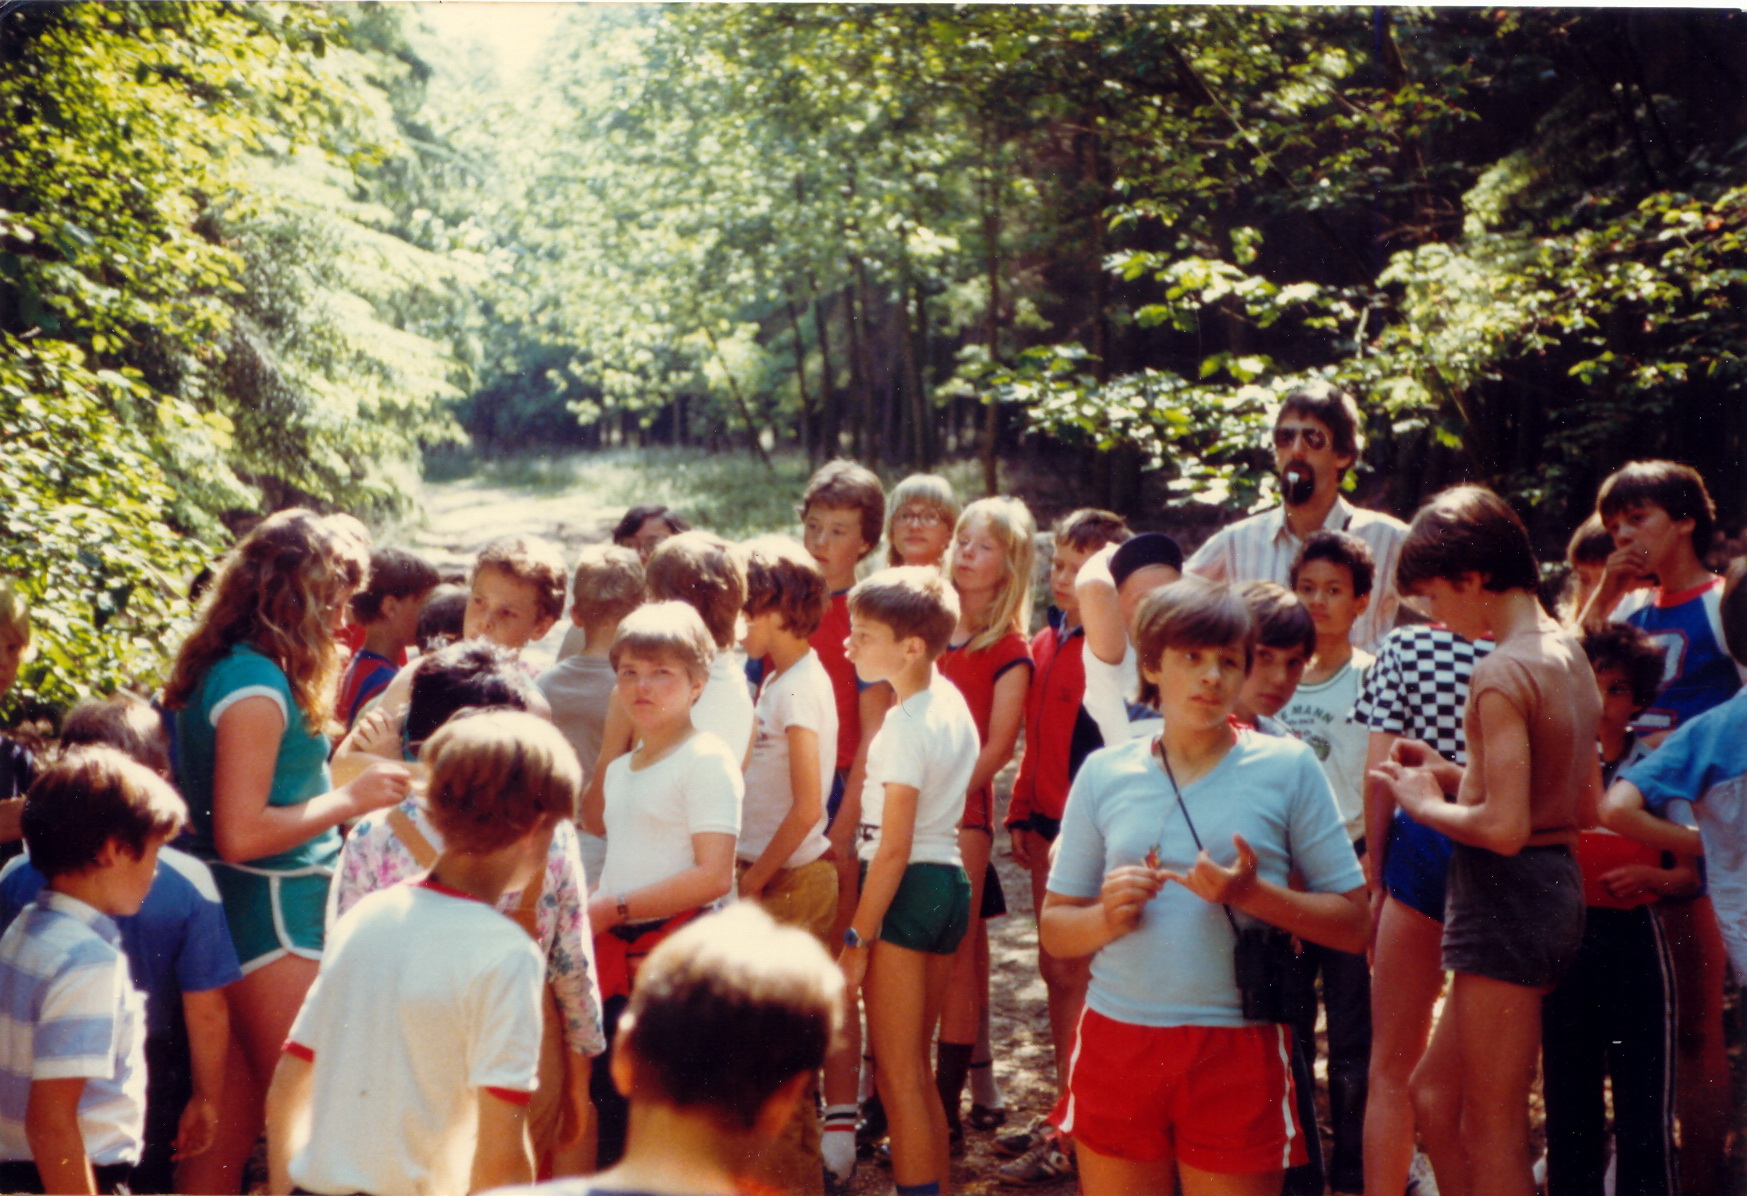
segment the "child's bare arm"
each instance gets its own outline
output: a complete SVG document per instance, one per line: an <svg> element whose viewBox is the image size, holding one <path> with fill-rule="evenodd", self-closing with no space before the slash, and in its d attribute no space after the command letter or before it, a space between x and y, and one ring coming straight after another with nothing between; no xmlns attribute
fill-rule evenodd
<svg viewBox="0 0 1747 1196"><path fill-rule="evenodd" d="M532 1183L534 1177L532 1152L528 1141L526 1123L526 1105L507 1100L488 1087L477 1092L477 1143L474 1157L470 1191L479 1192L509 1185Z"/></svg>
<svg viewBox="0 0 1747 1196"><path fill-rule="evenodd" d="M1046 892L1040 920L1040 941L1050 954L1059 958L1077 958L1089 955L1136 929L1147 903L1160 891L1163 881L1153 869L1138 865L1124 865L1111 870L1105 876L1098 899L1070 897L1054 892Z"/></svg>
<svg viewBox="0 0 1747 1196"><path fill-rule="evenodd" d="M806 838L818 821L823 809L823 796L820 792L819 738L816 729L791 725L786 731L792 804L764 851L741 878L740 895L747 897L758 897L773 876Z"/></svg>
<svg viewBox="0 0 1747 1196"><path fill-rule="evenodd" d="M278 1060L266 1098L266 1134L268 1147L269 1191L274 1196L284 1196L292 1191L292 1182L289 1172L290 1161L308 1139L313 1070L311 1061L297 1054L283 1053Z"/></svg>
<svg viewBox="0 0 1747 1196"><path fill-rule="evenodd" d="M856 835L860 820L862 794L865 783L867 752L874 736L880 728L893 702L894 693L889 684L879 683L862 690L858 696L860 739L855 756L846 775L844 794L829 837L840 859L849 860L854 858Z"/></svg>
<svg viewBox="0 0 1747 1196"><path fill-rule="evenodd" d="M991 783L1012 758L1023 722L1026 698L1033 670L1027 662L1010 668L995 681L988 736L979 753L966 791L972 793Z"/></svg>
<svg viewBox="0 0 1747 1196"><path fill-rule="evenodd" d="M1112 665L1119 664L1126 653L1127 639L1115 585L1110 572L1109 561L1113 551L1106 549L1093 556L1082 566L1075 583L1087 648L1102 662Z"/></svg>
<svg viewBox="0 0 1747 1196"><path fill-rule="evenodd" d="M193 1092L182 1114L174 1147L174 1158L181 1159L203 1154L211 1146L222 1099L229 1037L228 1003L223 988L183 993L183 1015L189 1046Z"/></svg>
<svg viewBox="0 0 1747 1196"><path fill-rule="evenodd" d="M590 900L589 911L591 926L596 934L620 924L665 918L700 907L727 895L733 888L736 835L717 832L700 832L690 836L694 852L694 865L660 882L621 894L598 893ZM619 912L622 899L625 913Z"/></svg>
<svg viewBox="0 0 1747 1196"><path fill-rule="evenodd" d="M604 777L608 765L631 749L633 740L633 729L616 687L610 695L601 746L589 784L582 797L580 808L580 824L585 831L599 837L607 835L604 820Z"/></svg>
<svg viewBox="0 0 1747 1196"><path fill-rule="evenodd" d="M1701 836L1697 830L1656 816L1648 810L1642 792L1628 780L1616 780L1604 797L1600 814L1601 824L1610 830L1653 848L1689 857L1703 856L1704 852Z"/></svg>
<svg viewBox="0 0 1747 1196"><path fill-rule="evenodd" d="M84 1077L33 1080L30 1085L25 1122L26 1137L45 1192L96 1194L95 1180L78 1122L78 1105L87 1081Z"/></svg>
<svg viewBox="0 0 1747 1196"><path fill-rule="evenodd" d="M1531 762L1528 729L1521 712L1498 692L1485 692L1477 702L1478 730L1485 744L1485 767L1481 800L1476 803L1446 803L1437 765L1410 767L1393 760L1372 774L1389 785L1395 798L1415 820L1459 842L1505 855L1514 855L1527 843L1532 831L1529 796Z"/></svg>

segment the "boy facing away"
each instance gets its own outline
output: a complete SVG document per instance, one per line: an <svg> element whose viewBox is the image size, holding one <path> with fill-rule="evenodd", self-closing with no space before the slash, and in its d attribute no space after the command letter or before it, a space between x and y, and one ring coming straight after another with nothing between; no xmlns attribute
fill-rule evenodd
<svg viewBox="0 0 1747 1196"><path fill-rule="evenodd" d="M842 1020L841 977L822 948L800 930L781 926L747 903L691 923L660 945L648 958L620 1028L612 1070L615 1086L631 1102L629 1141L623 1161L598 1176L498 1192L493 1196L582 1196L640 1192L709 1196L738 1191L758 1154L796 1115L808 1086Z"/></svg>
<svg viewBox="0 0 1747 1196"><path fill-rule="evenodd" d="M863 682L890 684L897 702L869 748L858 835L863 872L860 896L839 958L849 989L864 991L872 1052L879 1061L876 1080L889 1123L894 1179L902 1196L939 1196L949 1179L947 1122L930 1067L927 1048L939 1019L954 954L970 923L970 884L961 863L957 834L966 790L981 743L964 697L934 667L958 623L957 596L936 568L906 567L880 571L849 592L851 630L846 652Z"/></svg>
<svg viewBox="0 0 1747 1196"><path fill-rule="evenodd" d="M143 999L133 984L114 917L137 913L151 887L160 847L186 823L186 806L164 779L112 748L92 747L73 750L45 770L29 791L22 816L23 834L34 864L47 878L47 887L0 938L0 1047L0 1187L7 1191L94 1193L124 1184L139 1157L144 1125L145 1075Z"/></svg>
<svg viewBox="0 0 1747 1196"><path fill-rule="evenodd" d="M268 1096L270 1190L405 1196L457 1194L533 1178L525 1116L536 1082L542 1027L543 958L525 933L493 907L505 892L528 886L544 867L556 824L574 815L582 779L572 750L550 723L526 713L495 711L449 722L427 740L421 758L430 771L428 814L445 845L426 879L370 894L345 916L331 935L322 969L292 1027Z"/></svg>

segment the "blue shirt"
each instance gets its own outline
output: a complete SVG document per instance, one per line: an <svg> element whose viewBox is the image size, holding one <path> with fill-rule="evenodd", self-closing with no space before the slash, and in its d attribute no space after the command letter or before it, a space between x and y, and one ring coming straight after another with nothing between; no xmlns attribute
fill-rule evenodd
<svg viewBox="0 0 1747 1196"><path fill-rule="evenodd" d="M24 1127L31 1086L36 1080L85 1079L78 1109L79 1126L89 1159L98 1166L137 1162L143 1133L146 1076L140 993L133 986L115 922L88 904L49 889L14 921L0 941L0 1159L25 1162L33 1158Z"/></svg>
<svg viewBox="0 0 1747 1196"><path fill-rule="evenodd" d="M1714 576L1710 581L1681 593L1665 594L1658 589L1629 592L1614 609L1611 619L1640 628L1665 658L1662 683L1655 701L1633 722L1638 731L1652 733L1669 730L1731 698L1742 687L1743 673L1726 649L1721 626L1720 602L1724 579Z"/></svg>
<svg viewBox="0 0 1747 1196"><path fill-rule="evenodd" d="M146 1032L149 1038L181 1037L181 995L185 992L204 992L230 984L242 976L216 887L206 866L184 853L167 847L161 850L154 880L138 914L114 918L133 979L146 995ZM42 889L46 879L22 856L0 870L0 932L4 931Z"/></svg>
<svg viewBox="0 0 1747 1196"><path fill-rule="evenodd" d="M1240 833L1257 853L1259 877L1284 886L1295 869L1312 892L1346 892L1363 886L1363 877L1331 789L1313 751L1300 741L1242 730L1236 744L1210 772L1185 786L1181 795L1200 838L1214 860L1228 866L1236 856L1232 835ZM1136 930L1098 950L1092 961L1087 1003L1102 1015L1137 1026L1244 1026L1233 967L1233 934L1222 910L1172 881L1149 902ZM1082 767L1069 794L1047 889L1066 897L1097 900L1105 875L1116 866L1143 864L1155 848L1162 868L1186 873L1196 861L1197 845L1148 737L1093 752Z"/></svg>
<svg viewBox="0 0 1747 1196"><path fill-rule="evenodd" d="M1671 801L1692 801L1705 851L1705 875L1737 981L1747 981L1747 691L1741 691L1727 701L1682 724L1658 749L1625 770L1620 778L1641 791L1647 808L1665 818Z"/></svg>

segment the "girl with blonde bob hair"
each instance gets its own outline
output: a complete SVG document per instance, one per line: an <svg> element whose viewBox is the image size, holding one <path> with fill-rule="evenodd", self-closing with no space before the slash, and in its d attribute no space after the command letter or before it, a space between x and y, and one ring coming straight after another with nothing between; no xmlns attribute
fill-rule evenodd
<svg viewBox="0 0 1747 1196"><path fill-rule="evenodd" d="M239 1191L242 1166L261 1130L264 1095L287 1032L321 959L329 882L340 848L338 825L405 796L410 776L402 763L380 762L343 787L332 789L327 761L338 661L335 639L352 597L368 580L369 535L357 520L292 508L265 518L224 560L194 630L179 652L163 701L176 717L175 769L191 814L191 851L211 865L244 974L230 993L232 1046L215 1144L205 1154L186 1161L178 1181L187 1191Z"/></svg>
<svg viewBox="0 0 1747 1196"><path fill-rule="evenodd" d="M1028 638L1035 567L1036 522L1024 502L1010 497L989 497L970 503L959 517L946 567L959 599L960 617L946 650L936 662L942 674L959 687L977 725L981 747L969 784L958 843L971 885L972 925L956 955L942 1016L937 1081L950 1129L960 1133L958 1112L962 1090L974 1062L982 1075L984 1060L972 1060L987 1014L989 974L988 940L983 918L1006 912L997 887L989 884L994 818L993 779L1012 758L1022 722L1033 667ZM986 1089L981 1096L973 1092L973 1123L990 1124L999 1097Z"/></svg>
<svg viewBox="0 0 1747 1196"><path fill-rule="evenodd" d="M892 567L923 565L941 566L952 539L952 532L960 516L961 506L949 482L942 476L931 474L912 474L895 486L887 502L886 540L888 565Z"/></svg>

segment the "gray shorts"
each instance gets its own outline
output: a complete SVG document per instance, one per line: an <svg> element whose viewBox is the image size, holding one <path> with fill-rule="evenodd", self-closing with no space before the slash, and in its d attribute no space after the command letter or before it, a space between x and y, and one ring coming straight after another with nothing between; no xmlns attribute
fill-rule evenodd
<svg viewBox="0 0 1747 1196"><path fill-rule="evenodd" d="M1526 847L1514 856L1503 856L1488 850L1456 843L1450 863L1442 949L1443 967L1533 989L1547 989L1557 984L1576 957L1582 941L1586 913L1579 866L1571 849L1563 845Z"/></svg>

